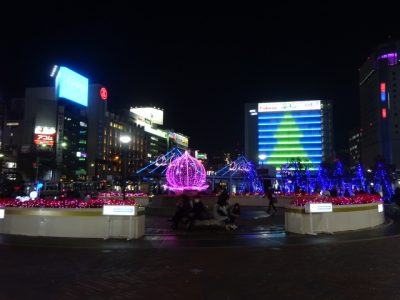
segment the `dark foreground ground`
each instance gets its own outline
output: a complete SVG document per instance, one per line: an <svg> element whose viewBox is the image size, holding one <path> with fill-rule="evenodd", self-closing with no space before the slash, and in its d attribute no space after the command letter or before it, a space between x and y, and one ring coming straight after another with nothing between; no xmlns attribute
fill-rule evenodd
<svg viewBox="0 0 400 300"><path fill-rule="evenodd" d="M127 241L123 240L99 240L14 237L0 234L0 299L191 299L400 299L400 238L397 220L388 219L385 224L372 230L330 235L305 236L286 234L283 229L283 211L274 216L268 216L263 209L245 210L238 231L228 232L218 228L196 228L192 233L183 230L171 231L166 217L146 216L147 234L143 239Z"/></svg>

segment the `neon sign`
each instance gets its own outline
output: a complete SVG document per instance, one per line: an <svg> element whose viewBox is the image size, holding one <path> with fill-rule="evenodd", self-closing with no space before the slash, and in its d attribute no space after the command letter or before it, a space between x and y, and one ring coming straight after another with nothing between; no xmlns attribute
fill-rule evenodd
<svg viewBox="0 0 400 300"><path fill-rule="evenodd" d="M231 171L243 171L248 172L250 170L250 166L245 162L236 163L235 161L230 164L229 169Z"/></svg>
<svg viewBox="0 0 400 300"><path fill-rule="evenodd" d="M40 145L53 146L54 144L54 134L35 134L34 141L35 145Z"/></svg>
<svg viewBox="0 0 400 300"><path fill-rule="evenodd" d="M106 88L104 87L103 86L100 90L100 98L105 101L108 99L108 92Z"/></svg>
<svg viewBox="0 0 400 300"><path fill-rule="evenodd" d="M385 83L381 83L380 85L380 89L381 101L384 102L386 101L386 85Z"/></svg>

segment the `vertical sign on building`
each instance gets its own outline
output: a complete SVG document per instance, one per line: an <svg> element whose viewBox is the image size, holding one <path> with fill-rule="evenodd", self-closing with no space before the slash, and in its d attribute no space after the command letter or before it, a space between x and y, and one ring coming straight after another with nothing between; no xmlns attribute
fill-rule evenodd
<svg viewBox="0 0 400 300"><path fill-rule="evenodd" d="M58 108L57 115L57 127L56 146L56 160L57 164L61 164L62 162L62 144L63 138L64 118L64 108L63 106L59 106Z"/></svg>

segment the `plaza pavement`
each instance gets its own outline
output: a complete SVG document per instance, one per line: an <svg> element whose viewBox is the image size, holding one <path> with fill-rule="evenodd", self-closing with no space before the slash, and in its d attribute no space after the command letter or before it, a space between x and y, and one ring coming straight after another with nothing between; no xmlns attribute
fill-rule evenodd
<svg viewBox="0 0 400 300"><path fill-rule="evenodd" d="M0 299L178 299L374 299L400 299L400 221L388 217L384 224L373 229L336 234L301 235L284 233L284 214L281 208L275 216L267 216L265 207L255 208L244 208L242 216L238 221L239 229L228 232L221 228L197 228L189 232L182 229L174 231L169 228L168 216L146 215L146 236L138 240L118 240L47 238L0 235Z"/></svg>

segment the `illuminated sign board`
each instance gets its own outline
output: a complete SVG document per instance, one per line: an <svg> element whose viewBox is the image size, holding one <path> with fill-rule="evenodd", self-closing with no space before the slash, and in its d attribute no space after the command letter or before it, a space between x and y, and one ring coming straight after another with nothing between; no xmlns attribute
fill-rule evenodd
<svg viewBox="0 0 400 300"><path fill-rule="evenodd" d="M36 145L49 146L53 146L55 138L56 130L54 127L39 126L35 126L34 133L34 144Z"/></svg>
<svg viewBox="0 0 400 300"><path fill-rule="evenodd" d="M40 145L53 146L54 144L54 139L55 135L53 133L52 135L48 134L35 134L34 137L34 142L36 145Z"/></svg>
<svg viewBox="0 0 400 300"><path fill-rule="evenodd" d="M258 112L266 112L291 111L312 110L320 110L321 108L321 101L319 100L310 100L308 101L299 101L277 102L259 103L258 106Z"/></svg>
<svg viewBox="0 0 400 300"><path fill-rule="evenodd" d="M308 213L315 213L332 212L333 210L333 208L332 203L307 203L305 206L305 212Z"/></svg>
<svg viewBox="0 0 400 300"><path fill-rule="evenodd" d="M167 138L167 133L164 131L158 129L154 129L150 127L146 127L144 128L145 132L151 133L152 134L163 138Z"/></svg>
<svg viewBox="0 0 400 300"><path fill-rule="evenodd" d="M204 160L207 159L207 154L205 153L201 153L197 150L195 150L195 158L198 159Z"/></svg>
<svg viewBox="0 0 400 300"><path fill-rule="evenodd" d="M196 159L200 159L203 160L207 159L207 155L203 153L199 153L196 155Z"/></svg>
<svg viewBox="0 0 400 300"><path fill-rule="evenodd" d="M64 98L85 106L89 105L88 104L88 79L85 77L65 67L60 67L55 80L56 94L57 98Z"/></svg>
<svg viewBox="0 0 400 300"><path fill-rule="evenodd" d="M37 134L47 134L49 135L54 134L56 133L56 129L54 127L50 127L36 126L34 130L34 133Z"/></svg>
<svg viewBox="0 0 400 300"><path fill-rule="evenodd" d="M87 157L87 153L83 152L78 152L80 151L76 152L76 157L81 158L86 158Z"/></svg>
<svg viewBox="0 0 400 300"><path fill-rule="evenodd" d="M131 216L135 215L135 206L121 205L104 205L103 208L103 215L120 215Z"/></svg>
<svg viewBox="0 0 400 300"><path fill-rule="evenodd" d="M145 119L149 120L152 123L160 125L163 125L163 110L154 108L147 107L143 107L141 108L132 108L131 107L130 112L138 116L144 118L141 120Z"/></svg>
<svg viewBox="0 0 400 300"><path fill-rule="evenodd" d="M176 143L183 146L188 147L188 139L187 137L177 133L171 132L169 134L169 138L170 138L176 141Z"/></svg>

